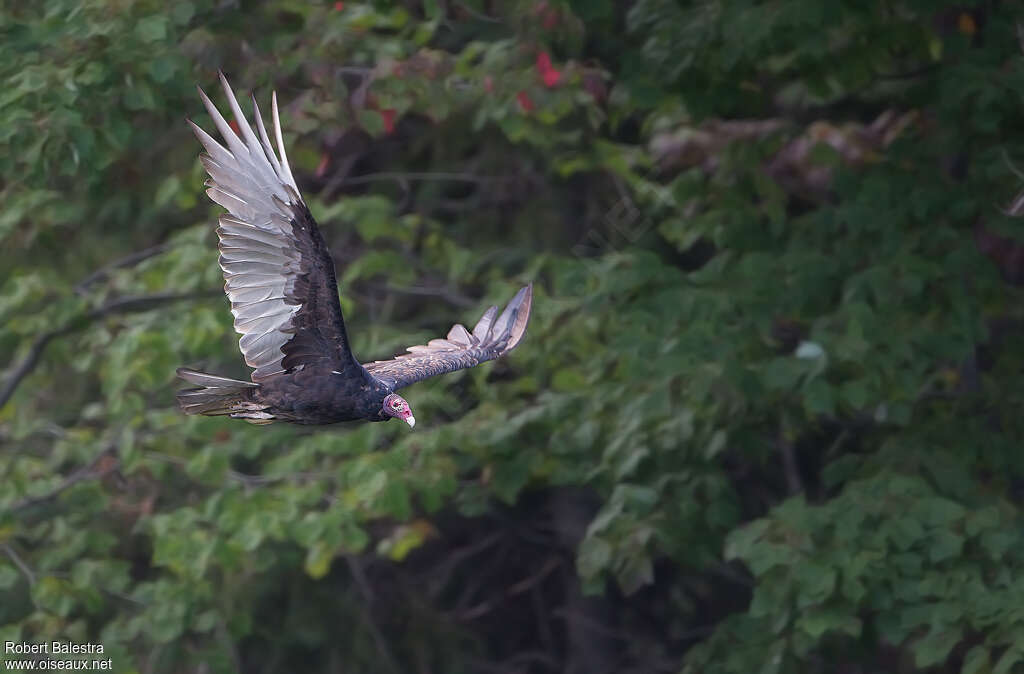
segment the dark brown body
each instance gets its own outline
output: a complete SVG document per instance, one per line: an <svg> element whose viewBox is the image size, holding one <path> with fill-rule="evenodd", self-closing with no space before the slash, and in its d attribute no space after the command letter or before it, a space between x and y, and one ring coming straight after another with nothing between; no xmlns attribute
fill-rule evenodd
<svg viewBox="0 0 1024 674"><path fill-rule="evenodd" d="M343 376L329 370L320 370L316 368L304 368L298 371L275 376L267 380L253 391L253 401L265 407L264 411L279 419L301 424L326 424L357 420L382 421L391 418L383 414L383 399L393 391L360 367L362 377Z"/></svg>

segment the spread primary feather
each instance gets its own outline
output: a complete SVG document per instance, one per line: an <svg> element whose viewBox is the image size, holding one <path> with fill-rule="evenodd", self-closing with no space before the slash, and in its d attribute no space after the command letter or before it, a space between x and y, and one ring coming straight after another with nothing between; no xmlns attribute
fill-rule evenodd
<svg viewBox="0 0 1024 674"><path fill-rule="evenodd" d="M190 119L189 123L206 152L200 159L209 176L207 194L228 211L219 217L219 260L243 358L252 369L251 382L238 381L183 368L177 372L183 379L198 386L178 393L180 407L188 414L227 415L263 424L277 420L313 424L359 419L380 421L388 419L383 403L394 391L424 378L469 367L502 356L518 344L525 333L532 303L532 284L521 289L498 317L497 307L490 306L471 331L456 323L445 337L407 348L407 353L388 360L360 364L351 353L338 297L334 264L319 229L298 191L285 151L276 94L270 103L276 152L253 97L256 131L249 123L222 73L221 84L238 128L236 133L201 88L198 94L225 144L220 143Z"/></svg>

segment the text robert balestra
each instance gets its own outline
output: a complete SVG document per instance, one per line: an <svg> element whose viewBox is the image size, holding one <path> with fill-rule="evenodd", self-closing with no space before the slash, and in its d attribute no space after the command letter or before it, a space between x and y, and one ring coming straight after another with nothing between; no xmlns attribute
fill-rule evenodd
<svg viewBox="0 0 1024 674"><path fill-rule="evenodd" d="M77 654L104 654L104 645L95 643L79 643L59 641L42 642L36 643L26 642L4 641L4 654L16 654L22 655L41 654L58 655Z"/></svg>

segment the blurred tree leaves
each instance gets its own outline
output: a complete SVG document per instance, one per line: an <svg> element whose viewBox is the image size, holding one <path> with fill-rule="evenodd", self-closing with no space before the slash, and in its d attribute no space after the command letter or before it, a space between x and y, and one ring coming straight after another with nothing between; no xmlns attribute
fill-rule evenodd
<svg viewBox="0 0 1024 674"><path fill-rule="evenodd" d="M452 3L14 2L0 6L0 342L11 399L0 411L0 639L102 641L119 671L572 671L801 672L810 670L1012 672L1024 661L1020 524L1022 364L1019 222L998 212L1020 188L1015 166L1024 154L1017 4L697 1ZM413 434L390 423L315 430L182 417L173 406L174 368L185 363L244 377L215 259L213 220L185 115L206 122L194 85L213 90L217 68L262 101L276 88L295 172L334 252L354 350L365 359L388 356L504 300L525 280L538 282L530 336L509 358L409 390L420 423Z"/></svg>

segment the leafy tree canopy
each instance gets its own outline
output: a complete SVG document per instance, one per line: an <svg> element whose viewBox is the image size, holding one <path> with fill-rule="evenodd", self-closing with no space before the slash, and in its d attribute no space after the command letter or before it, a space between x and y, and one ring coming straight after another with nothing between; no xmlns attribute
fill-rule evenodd
<svg viewBox="0 0 1024 674"><path fill-rule="evenodd" d="M0 480L0 641L102 643L117 672L314 672L1011 672L1024 670L1024 518L1021 513L1024 422L1024 251L1015 201L1024 154L1024 59L1018 39L1021 3L692 0L386 2L9 0L0 9ZM419 422L313 429L183 417L174 406L174 368L186 364L245 378L215 256L213 225L219 209L207 200L186 115L207 123L194 84L214 92L217 69L264 100L276 88L295 174L334 254L354 352L364 360L392 356L536 282L533 321L525 341L509 358L409 389Z"/></svg>

